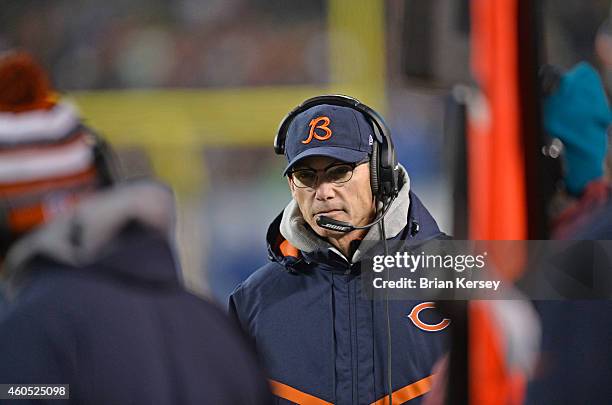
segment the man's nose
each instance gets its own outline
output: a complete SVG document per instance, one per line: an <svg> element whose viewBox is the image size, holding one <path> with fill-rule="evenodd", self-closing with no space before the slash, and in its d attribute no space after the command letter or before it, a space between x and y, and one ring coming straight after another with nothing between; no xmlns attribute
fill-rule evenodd
<svg viewBox="0 0 612 405"><path fill-rule="evenodd" d="M322 201L330 199L335 196L335 192L334 185L330 182L326 181L322 181L315 187L315 198Z"/></svg>

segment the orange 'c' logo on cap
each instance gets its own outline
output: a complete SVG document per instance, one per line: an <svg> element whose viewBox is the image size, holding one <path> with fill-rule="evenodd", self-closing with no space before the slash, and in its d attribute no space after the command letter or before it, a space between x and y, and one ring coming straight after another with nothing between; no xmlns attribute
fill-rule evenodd
<svg viewBox="0 0 612 405"><path fill-rule="evenodd" d="M309 124L310 127L309 136L307 139L302 141L303 144L307 144L312 141L313 137L321 142L330 138L332 134L332 130L327 126L330 124L330 120L327 116L322 116L312 119ZM321 129L325 131L325 135L320 135L314 130Z"/></svg>

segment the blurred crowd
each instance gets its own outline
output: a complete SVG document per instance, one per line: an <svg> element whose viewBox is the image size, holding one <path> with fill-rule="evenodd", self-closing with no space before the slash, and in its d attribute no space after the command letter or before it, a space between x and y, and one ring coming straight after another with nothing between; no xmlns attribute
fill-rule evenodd
<svg viewBox="0 0 612 405"><path fill-rule="evenodd" d="M322 0L308 1L184 0L127 1L111 0L103 3L90 1L53 1L28 0L3 4L0 16L0 50L18 46L29 50L41 60L59 89L65 90L84 89L235 86L322 83L326 78L326 42L323 34L326 24L325 6Z"/></svg>

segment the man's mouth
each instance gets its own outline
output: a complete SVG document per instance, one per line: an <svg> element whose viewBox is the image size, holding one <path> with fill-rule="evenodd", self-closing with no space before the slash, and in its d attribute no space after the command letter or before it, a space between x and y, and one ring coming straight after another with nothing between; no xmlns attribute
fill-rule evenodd
<svg viewBox="0 0 612 405"><path fill-rule="evenodd" d="M344 210L338 209L332 209L334 210L329 210L319 211L313 216L317 217L322 216L331 217L339 215L344 213Z"/></svg>

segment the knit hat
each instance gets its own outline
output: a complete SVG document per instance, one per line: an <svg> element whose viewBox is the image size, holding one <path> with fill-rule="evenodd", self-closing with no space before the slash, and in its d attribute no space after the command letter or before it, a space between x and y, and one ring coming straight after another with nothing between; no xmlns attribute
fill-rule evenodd
<svg viewBox="0 0 612 405"><path fill-rule="evenodd" d="M100 141L81 121L75 108L71 104L59 102L56 94L51 88L45 71L31 56L23 52L12 52L0 56L0 204L1 216L0 243L4 247L17 237L72 206L80 196L99 187L102 181L98 152Z"/></svg>

